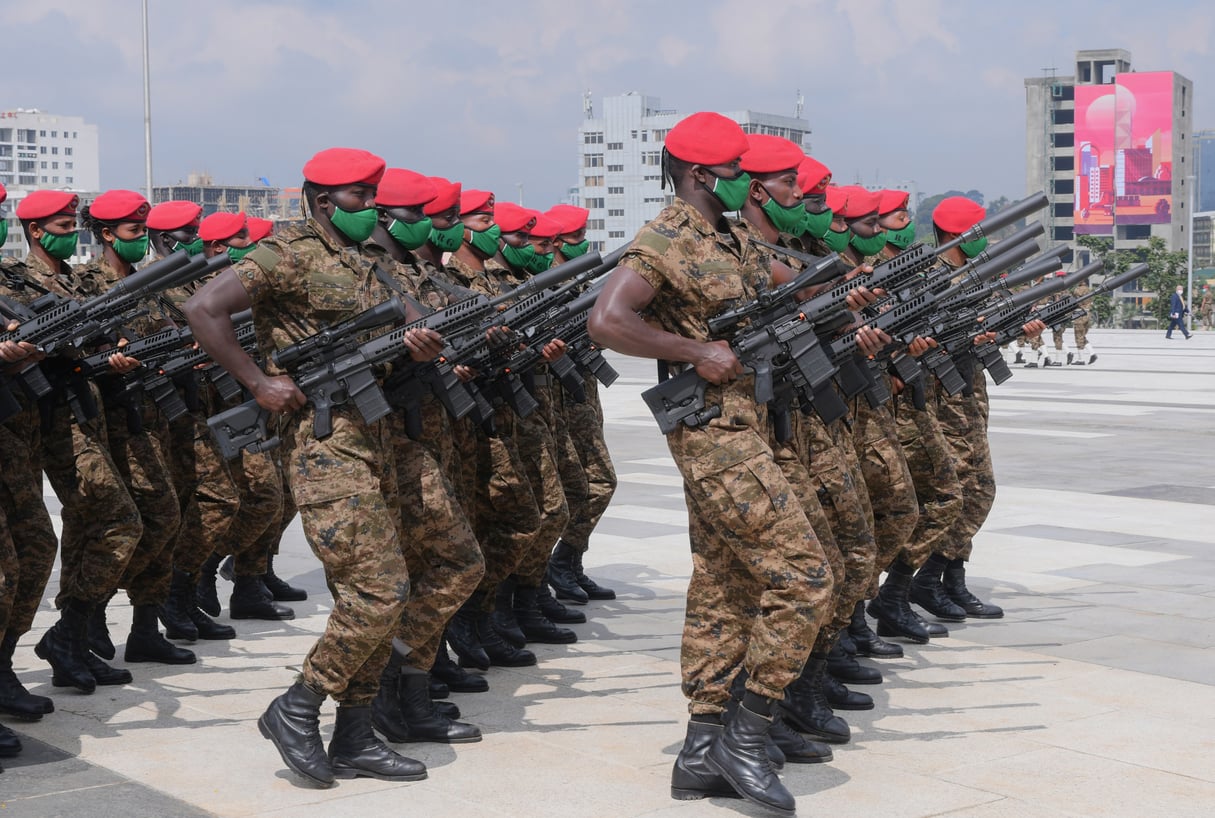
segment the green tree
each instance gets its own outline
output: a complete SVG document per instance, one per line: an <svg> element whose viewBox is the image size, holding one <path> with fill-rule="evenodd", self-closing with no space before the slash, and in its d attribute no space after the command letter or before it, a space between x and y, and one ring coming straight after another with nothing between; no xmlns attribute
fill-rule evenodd
<svg viewBox="0 0 1215 818"><path fill-rule="evenodd" d="M1159 322L1167 323L1170 295L1178 285L1184 285L1187 277L1187 253L1183 250L1169 251L1163 238L1152 236L1145 247L1114 251L1112 239L1093 236L1077 236L1077 244L1088 249L1098 258L1104 262L1104 275L1112 275L1125 271L1134 264L1147 263L1149 269L1137 282L1138 288L1150 301L1145 307Z"/></svg>

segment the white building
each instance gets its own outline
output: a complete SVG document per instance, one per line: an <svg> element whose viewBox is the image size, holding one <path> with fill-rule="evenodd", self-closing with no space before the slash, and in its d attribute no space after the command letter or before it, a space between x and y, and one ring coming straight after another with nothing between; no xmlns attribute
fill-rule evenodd
<svg viewBox="0 0 1215 818"><path fill-rule="evenodd" d="M17 203L30 191L40 189L65 189L81 193L82 200L93 198L100 189L98 128L79 117L51 114L35 109L18 108L0 112L0 183L8 190L8 198L5 206L9 221L9 241L2 247L5 255L24 255L25 250L19 224L13 215Z"/></svg>
<svg viewBox="0 0 1215 818"><path fill-rule="evenodd" d="M601 116L595 117L588 98L585 108L586 117L579 128L579 182L570 192L571 201L590 210L587 235L592 250L611 250L631 239L645 223L656 216L674 197L673 191L661 187L661 155L666 135L672 127L687 115L662 107L658 98L630 92L619 96L604 98ZM805 119L748 111L722 111L723 115L740 123L746 132L784 136L806 148L810 127Z"/></svg>

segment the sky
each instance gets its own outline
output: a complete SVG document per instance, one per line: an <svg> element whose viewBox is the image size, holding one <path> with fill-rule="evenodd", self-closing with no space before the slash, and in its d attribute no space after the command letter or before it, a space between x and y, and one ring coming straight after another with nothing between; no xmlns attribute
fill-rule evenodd
<svg viewBox="0 0 1215 818"><path fill-rule="evenodd" d="M698 0L517 0L509 4L471 0L426 5L410 0L149 0L154 181L157 185L184 181L191 171L209 172L216 183L298 185L303 163L317 150L336 145L367 148L396 166L449 177L513 200L522 182L527 206L543 208L560 200L577 179L577 134L586 90L599 108L602 98L635 90L681 112L743 109L791 116L800 90L811 130L811 150L842 182L893 183L912 179L921 193L978 189L990 198L1025 196L1025 77L1040 77L1048 67L1070 76L1076 49L1127 48L1138 71L1175 70L1195 82L1194 128L1215 128L1215 21L1207 3L1189 0L991 3L978 0ZM102 187L143 187L144 172L141 0L0 0L4 53L9 79L0 95L0 109L27 108L83 117L100 128Z"/></svg>

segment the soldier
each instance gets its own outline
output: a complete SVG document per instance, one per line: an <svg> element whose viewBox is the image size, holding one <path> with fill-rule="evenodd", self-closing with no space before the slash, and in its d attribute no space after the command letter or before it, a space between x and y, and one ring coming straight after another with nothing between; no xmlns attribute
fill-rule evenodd
<svg viewBox="0 0 1215 818"><path fill-rule="evenodd" d="M1097 359L1097 354L1087 339L1087 334L1092 324L1090 304L1090 310L1086 310L1083 315L1075 319L1072 324L1075 347L1075 353L1070 363L1076 365L1092 365ZM1090 288L1086 282L1082 282L1072 290L1072 294L1078 298L1088 295ZM1209 307L1209 299L1204 299L1204 303Z"/></svg>
<svg viewBox="0 0 1215 818"><path fill-rule="evenodd" d="M708 318L755 297L769 282L768 258L748 242L747 232L724 218L724 213L741 208L750 182L738 165L748 143L738 123L707 111L689 116L672 128L665 143L663 172L673 185L677 200L640 231L600 296L588 322L593 339L622 353L689 364L710 383L705 400L721 407L721 416L696 429L682 426L668 436L667 443L684 479L692 539L693 573L689 586L681 659L684 694L691 700L689 729L673 770L672 797L684 800L736 793L769 809L792 815L796 801L776 775L766 750L775 705L802 669L829 610L833 574L795 492L777 464L768 442L767 409L754 402L754 383L725 341L709 341ZM748 673L741 705L723 727L722 720L730 684L741 668Z"/></svg>
<svg viewBox="0 0 1215 818"><path fill-rule="evenodd" d="M324 632L306 657L300 677L258 720L261 733L273 742L288 767L321 787L332 786L336 777L368 776L387 780L417 780L426 776L425 765L394 753L373 734L370 711L410 587L400 543L392 451L385 422L366 424L353 406L335 407L332 434L319 441L314 434L314 413L288 375L264 373L238 345L229 316L252 306L260 348L265 355L384 300L385 295L372 270L377 256L360 245L376 228L375 192L386 165L383 160L365 151L335 147L318 153L304 167L303 197L309 218L305 224L268 239L245 259L212 280L185 305L196 338L213 358L246 387L264 409L285 414L279 428L290 486L311 548L321 562L334 603ZM432 360L442 350L436 332L410 331L401 350L421 361ZM327 756L322 745L318 714L326 695L338 699L337 720Z"/></svg>
<svg viewBox="0 0 1215 818"><path fill-rule="evenodd" d="M564 417L565 425L582 467L587 490L583 496L580 482L563 477L570 514L570 521L557 543L549 562L547 578L558 599L583 605L590 600L611 600L616 598L615 591L599 584L585 574L583 560L588 549L590 536L609 505L617 485L616 473L605 441L603 412L596 379L588 374L583 383L586 400L580 403L569 399L559 387L554 390L555 400ZM590 210L572 205L555 205L545 214L561 222L559 256L570 261L588 251L586 228ZM556 619L553 610L546 610L546 614L555 621L577 622L577 618Z"/></svg>
<svg viewBox="0 0 1215 818"><path fill-rule="evenodd" d="M202 216L202 206L196 203L184 200L171 200L155 204L149 211L146 223L151 247L158 257L165 257L176 251L184 250L191 256L197 255L203 251L203 242L198 234Z"/></svg>

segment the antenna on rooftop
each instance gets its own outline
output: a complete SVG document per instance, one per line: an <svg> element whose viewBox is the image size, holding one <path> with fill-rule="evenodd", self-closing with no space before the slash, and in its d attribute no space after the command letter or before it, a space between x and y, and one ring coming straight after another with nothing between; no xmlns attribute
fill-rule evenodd
<svg viewBox="0 0 1215 818"><path fill-rule="evenodd" d="M591 90L587 89L583 95L583 107L584 117L587 119L592 119L594 118L592 97Z"/></svg>
<svg viewBox="0 0 1215 818"><path fill-rule="evenodd" d="M804 106L804 96L799 88L796 93L796 98L794 118L799 119L803 118Z"/></svg>

